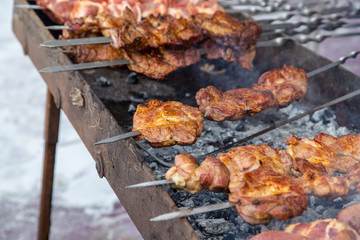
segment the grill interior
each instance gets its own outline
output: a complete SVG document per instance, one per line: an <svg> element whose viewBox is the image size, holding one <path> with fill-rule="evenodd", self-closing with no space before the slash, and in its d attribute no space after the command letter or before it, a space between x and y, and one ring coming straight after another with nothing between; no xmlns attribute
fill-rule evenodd
<svg viewBox="0 0 360 240"><path fill-rule="evenodd" d="M261 73L276 68L280 68L285 64L300 67L309 72L330 62L298 44L290 42L281 47L274 47L258 48L253 71L244 70L239 65L221 60L211 61L203 59L198 64L178 70L170 74L165 81L158 82L141 75L134 76L126 67L117 69L101 69L80 71L80 76L100 99L115 118L119 125L126 131L130 131L132 126L132 117L137 105L153 99L165 101L174 100L196 107L195 94L199 89L211 85L225 90L250 87L256 82ZM157 149L153 149L145 142L136 142L150 153L163 160L171 163L176 154L188 152L196 157L200 157L221 147L241 139L268 127L275 123L292 117L352 91L360 88L360 77L353 74L340 67L325 72L309 79L308 91L304 98L283 108L273 108L236 122L218 122L204 121L205 129L197 143L190 146L176 146ZM189 221L200 238L207 239L246 239L260 232L268 230L281 230L290 223L299 222L309 222L316 219L334 217L342 208L360 201L360 195L354 195L345 200L339 198L332 201L309 196L308 209L303 215L286 221L272 220L269 224L253 226L243 221L238 215L234 209L229 209L187 217ZM246 144L256 144L265 143L277 148L286 148L285 140L292 134L302 138L313 138L317 133L322 132L336 136L349 133L359 133L360 123L360 107L355 103L360 101L359 96L348 101L306 117L247 142ZM208 192L204 190L194 195L184 192L178 192L165 185L166 190L179 208L187 208L207 205L228 200L226 194ZM145 152L139 149L146 164L158 179L163 178L168 167L163 166ZM213 75L199 70L205 63L215 65L216 70L226 70L225 74ZM36 11L38 15L46 25L54 24L40 11ZM52 32L56 38L58 32ZM237 15L241 20L244 15Z"/></svg>

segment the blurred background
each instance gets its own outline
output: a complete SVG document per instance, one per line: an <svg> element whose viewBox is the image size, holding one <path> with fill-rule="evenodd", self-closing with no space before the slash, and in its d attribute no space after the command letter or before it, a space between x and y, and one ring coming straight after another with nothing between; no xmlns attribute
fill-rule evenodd
<svg viewBox="0 0 360 240"><path fill-rule="evenodd" d="M13 4L13 0L3 0L0 12L0 128L0 146L2 146L0 157L0 239L36 239L39 196L41 187L43 148L44 143L43 134L45 113L46 85L28 57L24 54L20 44L13 34L11 27ZM100 179L97 174L94 162L64 114L62 113L56 156L51 233L50 239L117 239L121 240L142 239L120 203L104 178ZM348 55L351 51L360 49L360 36L342 38L329 38L318 44L310 43L306 46L334 62L341 56ZM342 66L355 73L360 75L360 60L351 58ZM349 29L338 29L337 32L360 32L359 27ZM359 19L350 19L348 23L359 23ZM304 19L296 18L289 21L298 21ZM313 34L324 33L323 29Z"/></svg>

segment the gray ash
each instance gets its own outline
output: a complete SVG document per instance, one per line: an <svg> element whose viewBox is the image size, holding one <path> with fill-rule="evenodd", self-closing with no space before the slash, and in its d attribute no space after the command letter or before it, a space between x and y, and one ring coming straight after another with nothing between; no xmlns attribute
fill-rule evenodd
<svg viewBox="0 0 360 240"><path fill-rule="evenodd" d="M312 196L308 196L308 209L300 216L283 221L274 218L270 223L261 225L253 225L249 224L242 219L233 208L189 216L188 219L194 229L201 239L217 239L221 240L238 239L247 239L261 232L271 230L284 230L289 224L303 222L310 222L319 219L330 218L334 218L340 210L347 206L360 202L360 194L355 195L350 195L346 200L338 198L332 201ZM175 155L183 153L189 153L198 158L206 154L264 129L279 121L293 117L309 109L298 102L292 104L285 108L279 109L270 109L252 117L247 117L240 121L232 122L228 121L222 122L215 122L204 120L205 129L201 136L195 144L188 146L175 146L155 149L151 148L149 144L144 141L139 143L149 152L159 158L167 162L172 163ZM322 110L260 136L249 141L245 144L260 144L265 143L276 148L286 149L285 141L292 134L298 137L305 138L314 138L317 134L321 132L336 136L342 135L350 133L355 133L337 123L335 112L330 108ZM196 194L190 194L186 192L175 190L166 185L165 187L169 194L180 209L184 209L209 205L227 201L229 196L224 193L216 193L204 190ZM152 158L145 154L144 158L158 179L163 179L168 167L165 167L158 163Z"/></svg>

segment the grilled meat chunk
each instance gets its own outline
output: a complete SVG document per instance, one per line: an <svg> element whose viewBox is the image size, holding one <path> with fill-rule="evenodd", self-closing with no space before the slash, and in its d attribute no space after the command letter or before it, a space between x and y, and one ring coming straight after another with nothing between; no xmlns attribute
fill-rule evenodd
<svg viewBox="0 0 360 240"><path fill-rule="evenodd" d="M201 44L201 48L205 51L206 55L206 58L212 60L221 58L227 62L233 62L237 63L242 67L248 70L252 70L253 66L252 62L255 57L256 52L256 48L255 45L254 45L250 47L246 50L237 50L231 47L224 47L218 44L211 40L206 40L205 42Z"/></svg>
<svg viewBox="0 0 360 240"><path fill-rule="evenodd" d="M200 109L208 119L216 121L231 120L233 121L241 119L247 115L252 116L261 111L274 106L283 106L291 101L299 99L305 95L307 84L307 79L306 75L302 69L284 65L283 69L276 69L262 75L259 79L258 84L254 84L253 89L244 89L244 88L229 90L224 92L212 86L205 88L199 90L196 95L196 100Z"/></svg>
<svg viewBox="0 0 360 240"><path fill-rule="evenodd" d="M145 52L141 52L134 50L128 50L124 51L124 58L129 60L131 63L128 67L130 70L139 73L141 73L151 78L160 80L164 79L167 75L176 70L197 63L200 59L200 53L198 49L191 47L193 48L181 48L177 49L157 48L159 49L152 48Z"/></svg>
<svg viewBox="0 0 360 240"><path fill-rule="evenodd" d="M188 154L180 154L175 157L175 166L170 168L165 175L166 179L171 179L176 183L171 186L177 189L187 191L191 193L196 193L202 190L203 188L208 189L211 191L226 191L228 187L230 176L227 168L221 161L216 158L212 157L207 157L198 167L197 161L194 157Z"/></svg>
<svg viewBox="0 0 360 240"><path fill-rule="evenodd" d="M270 170L264 170L258 167L258 169L238 175L230 181L229 188L230 192L229 201L235 203L235 207L240 216L246 221L251 224L263 224L268 222L273 218L284 220L301 215L303 211L307 209L307 196L300 179L295 178L291 176L286 176Z"/></svg>
<svg viewBox="0 0 360 240"><path fill-rule="evenodd" d="M175 166L172 167L166 172L166 176L165 174L166 179L170 179L175 182L171 186L177 189L182 190L186 190L191 193L194 193L199 192L195 189L189 188L187 186L187 181L198 167L198 163L195 157L187 153L188 154L180 154L175 156L174 163L175 161Z"/></svg>
<svg viewBox="0 0 360 240"><path fill-rule="evenodd" d="M270 91L273 95L276 101L276 105L281 107L286 105L295 100L299 100L304 96L307 90L307 78L306 74L303 69L287 65L284 65L283 68L279 69L272 70L262 74L259 79L257 84L254 84L253 89L264 91Z"/></svg>
<svg viewBox="0 0 360 240"><path fill-rule="evenodd" d="M200 89L196 95L196 100L200 110L208 119L215 121L219 121L230 120L235 121L243 118L247 115L252 116L257 113L265 109L270 107L274 105L274 100L273 96L270 92L260 91L252 89L248 89L244 88L231 90L224 92L218 89L213 86L208 86L210 87Z"/></svg>
<svg viewBox="0 0 360 240"><path fill-rule="evenodd" d="M360 203L349 206L339 212L336 218L338 221L348 225L354 229L360 236Z"/></svg>
<svg viewBox="0 0 360 240"><path fill-rule="evenodd" d="M303 139L299 139L292 135L288 139L286 143L290 145L286 150L293 160L293 169L301 172L308 193L313 193L318 196L325 196L333 198L340 196L344 196L351 190L356 190L359 188L360 180L360 165L357 159L354 158L350 155L346 155L342 152L350 152L357 148L349 143L348 148L351 150L346 150L346 147L340 148L333 145L330 147L318 141L304 138ZM326 138L331 139L329 135L320 134L314 139ZM345 176L333 176L337 172L345 174ZM344 135L341 139L345 139Z"/></svg>
<svg viewBox="0 0 360 240"><path fill-rule="evenodd" d="M222 7L218 4L216 0L187 0L177 1L159 0L155 1L151 0L138 1L130 0L129 1L123 0L71 0L67 1L59 0L38 0L37 4L47 8L46 13L56 22L63 23L71 19L89 16L95 16L101 13L106 13L117 17L121 17L125 9L129 8L135 15L138 22L143 18L147 18L151 15L162 15L169 14L176 18L187 17L200 13L213 14L217 11L223 11Z"/></svg>
<svg viewBox="0 0 360 240"><path fill-rule="evenodd" d="M105 44L99 44L95 45L85 45L73 47L67 47L66 50L73 52L68 52L69 55L75 62L80 63L99 61L122 59L128 60L131 62L127 66L132 71L146 75L148 77L159 80L163 80L167 75L176 70L196 63L200 60L200 52L195 48L177 48L175 49L162 47L157 49L153 48L149 49L145 52L140 52L135 50L117 49L113 48L111 45Z"/></svg>
<svg viewBox="0 0 360 240"><path fill-rule="evenodd" d="M307 160L300 158L295 158L293 162L293 169L300 172L302 175L299 179L304 180L303 184L307 193L315 195L319 197L326 197L334 199L337 197L347 195L349 191L350 181L346 178L338 176L333 176L329 175L324 166L320 163L311 163Z"/></svg>
<svg viewBox="0 0 360 240"><path fill-rule="evenodd" d="M285 141L289 146L286 151L293 159L298 158L302 158L308 161L312 164L322 164L326 170L329 175L334 175L335 172L346 173L349 168L358 162L354 159L347 158L350 161L343 161L344 159L338 156L338 152L333 151L333 150L324 144L315 140L304 138L300 139L292 135Z"/></svg>
<svg viewBox="0 0 360 240"><path fill-rule="evenodd" d="M323 133L320 133L315 136L314 140L320 142L324 144L338 153L342 153L343 154L342 158L350 157L351 156L355 160L360 162L360 134L354 135L356 134L349 134L337 137L337 138L327 134Z"/></svg>
<svg viewBox="0 0 360 240"><path fill-rule="evenodd" d="M359 234L352 228L348 225L338 221L335 219L323 219L319 220L309 223L298 223L289 225L285 230L285 232L293 233L307 237L310 239L327 240L359 240L360 238Z"/></svg>
<svg viewBox="0 0 360 240"><path fill-rule="evenodd" d="M246 20L248 21L240 21L224 12L220 11L216 11L213 15L202 14L198 14L193 16L194 22L204 30L211 40L222 46L227 47L231 47L237 50L246 50L250 47L256 44L257 40L260 36L262 31L260 27L256 21Z"/></svg>
<svg viewBox="0 0 360 240"><path fill-rule="evenodd" d="M136 140L147 140L152 147L163 147L177 144L182 145L191 144L195 143L197 139L201 134L204 127L202 114L197 108L185 105L179 102L171 101L165 102L161 102L157 100L153 100L144 104L139 104L133 118L133 131L140 131L141 135L134 138Z"/></svg>

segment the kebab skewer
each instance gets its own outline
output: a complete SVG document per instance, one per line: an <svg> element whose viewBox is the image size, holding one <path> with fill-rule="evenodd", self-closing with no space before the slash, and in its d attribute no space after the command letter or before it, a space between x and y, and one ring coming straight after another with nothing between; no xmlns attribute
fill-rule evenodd
<svg viewBox="0 0 360 240"><path fill-rule="evenodd" d="M257 133L252 136L251 138L253 138L260 135L261 134L268 132L276 128L286 124L292 121L294 121L304 116L314 113L314 112L333 105L350 98L358 94L356 90L355 92L336 99L328 103L322 105L318 107L299 115L292 118L279 123L271 127ZM309 77L311 77L322 72L330 69L344 63L347 59L352 58L356 58L356 57L360 52L360 51L353 51L347 56L342 57L337 61L326 65L311 72L306 75ZM114 142L120 140L121 140L127 137L127 135L123 136L124 135L119 135L108 138L96 143L97 144L101 144ZM250 136L242 141L244 142L250 140ZM288 95L291 96L299 96L296 94L291 94L293 95ZM299 92L299 89L298 91L294 91L295 93ZM235 144L240 144L240 141ZM300 88L300 94L302 90ZM285 86L287 85L285 82Z"/></svg>
<svg viewBox="0 0 360 240"><path fill-rule="evenodd" d="M157 100L153 100L144 104L139 104L133 118L133 132L128 133L126 137L134 137L135 140L142 140L146 139L152 147L163 147L177 144L182 145L194 144L204 128L203 121L203 117L201 113L197 108L182 104L182 103L174 101L161 102ZM101 141L94 144L101 144Z"/></svg>
<svg viewBox="0 0 360 240"><path fill-rule="evenodd" d="M77 62L86 62L124 58L128 59L133 65L141 63L139 59L134 60L132 55L136 53L148 54L146 52L152 52L151 57L157 59L155 52L161 52L156 55L168 56L168 52L177 51L179 55L197 51L192 47L198 43L208 59L213 59L222 58L226 61L231 62L237 62L243 67L250 70L252 67L252 61L255 55L255 44L261 33L261 29L255 21L240 21L224 13L219 11L212 15L199 14L187 19L182 18L176 19L168 15L160 17L150 16L137 24L134 14L129 9L125 9L123 18L115 18L111 15L101 14L95 17L88 17L83 19L79 19L66 23L74 30L63 30L62 40L58 40L43 43L42 46L59 46L80 45L74 48L76 52L74 59ZM112 48L109 46L105 52L114 52L104 59L103 54L97 51L103 57L100 60L95 53L85 58L80 55L89 48L94 49L97 38L102 44L111 42ZM192 54L192 60L188 65L195 63L200 60L200 53ZM180 67L173 64L174 60L170 59L164 59L163 64L175 65L175 69ZM165 74L159 75L158 79L163 78L169 72L165 71ZM105 37L91 38L102 34ZM182 57L176 57L176 63ZM146 75L150 75L145 71L140 71ZM137 69L134 65L131 70ZM85 43L85 47L81 45Z"/></svg>
<svg viewBox="0 0 360 240"><path fill-rule="evenodd" d="M249 240L270 240L274 239L299 240L322 239L326 239L333 240L331 239L354 240L360 240L360 229L359 225L360 211L360 203L349 206L340 211L335 219L326 219L318 220L308 223L297 223L289 225L284 231L267 231L256 235Z"/></svg>
<svg viewBox="0 0 360 240"><path fill-rule="evenodd" d="M359 192L360 178L360 160L357 155L360 149L360 134L356 135L349 134L337 138L321 133L316 136L314 140L308 139L302 139L302 146L294 142L294 136L289 137L287 144L291 144L281 158L281 150L275 150L266 145L250 145L237 148L227 153L218 155L217 158L209 157L198 167L191 166L191 156L185 154L176 156L178 164L168 170L166 177L173 180L178 188L197 192L200 188L193 182L197 182L211 190L218 189L226 189L220 179L225 179L225 170L219 175L219 162L224 163L229 173L228 188L230 192L229 202L216 205L220 209L234 206L240 215L248 222L254 224L268 222L273 216L274 211L278 214L287 214L294 201L300 200L290 198L285 207L280 203L281 207L276 211L271 208L273 200L279 195L289 193L289 185L278 186L276 181L278 174L282 176L290 176L295 173L298 184L302 186L304 194L313 194L320 197L336 197L346 195L350 190ZM155 218L151 221L169 220L173 218L182 217L209 210L206 206L198 209L194 209L165 214ZM300 160L306 163L307 172L299 169L297 165ZM341 172L344 168L347 174L342 178L334 175L335 170ZM322 172L312 171L314 168L319 169L320 167L327 169ZM255 147L260 150L263 155L250 150ZM321 141L328 142L332 140L332 144L327 145ZM186 159L186 164L179 164ZM209 208L214 210L213 205ZM288 156L291 160L289 164ZM306 174L311 172L311 176Z"/></svg>

